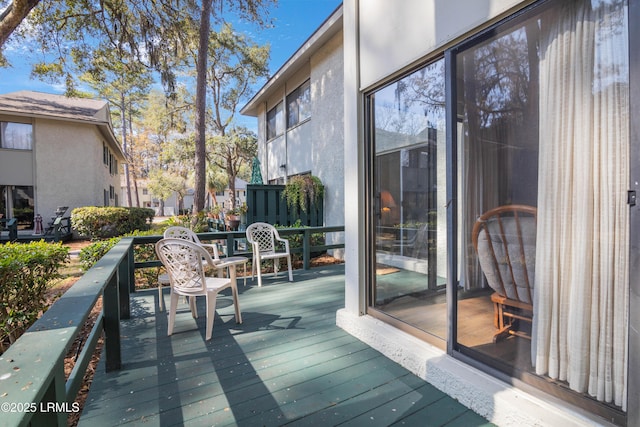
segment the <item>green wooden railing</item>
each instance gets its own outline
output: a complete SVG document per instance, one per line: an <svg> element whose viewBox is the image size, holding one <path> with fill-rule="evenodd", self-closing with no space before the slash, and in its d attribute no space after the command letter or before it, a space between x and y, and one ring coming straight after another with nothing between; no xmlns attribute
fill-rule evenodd
<svg viewBox="0 0 640 427"><path fill-rule="evenodd" d="M130 318L130 293L135 292L134 269L160 266L160 261L134 262L134 245L156 243L162 236L140 236L123 238L50 307L39 320L28 329L0 358L0 426L66 426L68 413L79 409L73 403L82 384L83 379L99 338L104 333L104 346L102 355L107 371L119 370L122 366L120 342L120 320ZM309 269L312 252L345 247L344 243L316 246L311 246L311 234L316 233L344 232L344 226L330 227L315 227L279 230L280 235L289 236L300 233L303 237L302 248L291 249L293 253L302 253L304 268ZM83 327L99 297L102 297L103 309L77 358L76 363L69 377L65 379L64 366L65 356ZM240 253L234 250L237 242L244 238L244 232L199 233L200 240L226 240L229 256Z"/></svg>

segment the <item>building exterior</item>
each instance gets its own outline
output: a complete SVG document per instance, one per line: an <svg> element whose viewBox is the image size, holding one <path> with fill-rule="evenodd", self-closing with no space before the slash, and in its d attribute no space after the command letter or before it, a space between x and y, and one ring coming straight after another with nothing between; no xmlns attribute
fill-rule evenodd
<svg viewBox="0 0 640 427"><path fill-rule="evenodd" d="M263 174L271 183L308 170L319 175L324 161L338 163L337 149L343 147L342 170L337 177L344 183L345 263L345 308L337 312L337 324L500 426L640 425L640 335L638 268L640 220L636 199L640 178L640 131L631 118L638 107L640 8L639 0L546 0L538 1L498 0L424 1L346 0L242 111L258 117ZM289 128L283 118L300 110L290 100L306 90L310 87L310 120ZM332 56L320 76L332 76L331 67L344 73L344 80L314 77L315 54L328 46L343 59ZM479 218L491 210L516 210L515 205L534 215L513 214L500 221ZM339 24L338 36L327 44L322 37ZM525 278L529 295L509 286ZM332 94L330 99L313 96L321 90ZM487 236L503 228L497 240ZM494 258L487 258L487 247L494 249ZM345 104L339 111L335 105L340 97ZM498 276L506 289L495 288Z"/></svg>
<svg viewBox="0 0 640 427"><path fill-rule="evenodd" d="M34 215L40 214L46 220L55 213L57 206L68 206L68 212L77 207L88 206L118 206L120 180L119 165L126 161L112 130L108 102L99 100L70 98L62 96L26 91L0 95L0 211L6 218L17 217L20 229L32 228Z"/></svg>
<svg viewBox="0 0 640 427"><path fill-rule="evenodd" d="M324 211L325 215L324 222L326 226L344 224L344 166L342 145L343 137L343 66L342 7L339 7L276 73L268 81L241 111L243 115L258 117L258 153L264 182L270 184L285 184L288 177L303 174L311 174L319 177L325 187ZM328 237L329 240L343 238L337 235Z"/></svg>

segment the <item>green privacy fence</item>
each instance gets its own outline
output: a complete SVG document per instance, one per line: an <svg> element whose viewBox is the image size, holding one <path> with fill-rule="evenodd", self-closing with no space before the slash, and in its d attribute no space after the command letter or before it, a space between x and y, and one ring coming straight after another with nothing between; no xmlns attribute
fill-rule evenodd
<svg viewBox="0 0 640 427"><path fill-rule="evenodd" d="M298 209L290 209L287 204L286 200L281 197L285 187L284 185L247 185L247 224L258 222L266 222L272 224L284 225L288 226L296 223L300 219L300 225L314 227L323 226L324 218L324 208L323 201L316 203L311 200L307 200L307 212L303 212Z"/></svg>

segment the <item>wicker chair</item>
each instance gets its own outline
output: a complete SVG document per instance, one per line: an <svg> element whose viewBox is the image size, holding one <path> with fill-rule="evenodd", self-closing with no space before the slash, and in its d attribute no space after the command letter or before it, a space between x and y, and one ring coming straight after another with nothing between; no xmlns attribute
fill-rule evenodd
<svg viewBox="0 0 640 427"><path fill-rule="evenodd" d="M258 281L258 287L262 286L261 261L270 259L274 260L274 272L276 276L278 272L278 262L279 258L287 258L288 266L289 281L293 281L291 257L289 247L289 241L280 237L276 228L268 223L256 222L247 227L246 234L247 240L252 246L253 253L252 270L252 281L254 276L254 271L257 271ZM284 250L278 250L275 242L279 242L284 246Z"/></svg>
<svg viewBox="0 0 640 427"><path fill-rule="evenodd" d="M524 205L506 205L489 210L476 221L472 233L472 241L478 255L479 262L488 283L495 292L490 296L494 306L494 324L498 331L494 336L494 342L514 334L531 340L529 328L521 328L520 322L532 323L535 267L536 221L536 207Z"/></svg>
<svg viewBox="0 0 640 427"><path fill-rule="evenodd" d="M230 269L231 273L230 278L209 277L205 275L205 266L216 267L209 253L201 246L191 241L178 238L158 240L155 247L156 252L168 273L171 287L171 295L168 326L168 335L172 335L174 327L178 298L181 295L188 297L193 318L198 318L195 303L195 296L206 296L207 319L206 328L206 340L211 340L212 334L214 317L217 293L230 287L232 291L236 319L236 323L243 323L238 302L238 292L236 282L235 268Z"/></svg>

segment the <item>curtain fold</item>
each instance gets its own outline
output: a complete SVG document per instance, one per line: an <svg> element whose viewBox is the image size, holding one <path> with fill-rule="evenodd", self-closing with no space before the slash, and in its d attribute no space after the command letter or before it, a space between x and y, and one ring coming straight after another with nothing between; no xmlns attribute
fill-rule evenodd
<svg viewBox="0 0 640 427"><path fill-rule="evenodd" d="M534 342L532 354L537 374L565 381L577 392L587 393L601 401L612 402L626 410L626 386L628 307L629 208L625 202L628 185L629 118L626 25L626 7L623 1L598 1L593 8L588 1L571 1L562 5L560 14L557 10L542 19L542 38L540 46L540 132L538 222L534 315Z"/></svg>

